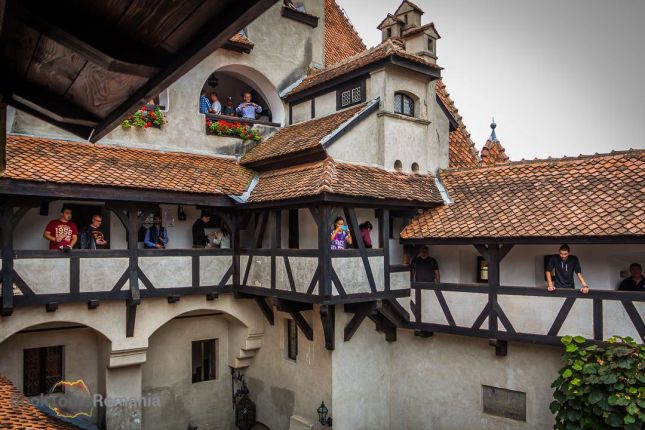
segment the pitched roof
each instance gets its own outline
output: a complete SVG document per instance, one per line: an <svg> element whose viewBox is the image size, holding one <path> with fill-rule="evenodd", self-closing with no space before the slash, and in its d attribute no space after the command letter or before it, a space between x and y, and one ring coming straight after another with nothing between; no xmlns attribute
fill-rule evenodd
<svg viewBox="0 0 645 430"><path fill-rule="evenodd" d="M166 152L110 146L16 135L8 135L7 140L7 168L0 177L14 180L136 188L222 195L240 195L245 191L254 173L237 164L236 159L174 152Z"/></svg>
<svg viewBox="0 0 645 430"><path fill-rule="evenodd" d="M325 0L325 30L324 35L325 61L325 65L329 66L361 52L367 48L350 21L340 6L333 0Z"/></svg>
<svg viewBox="0 0 645 430"><path fill-rule="evenodd" d="M412 9L417 11L423 14L424 12L420 7L413 3L407 0L403 0L397 9L396 8L395 14L399 13L399 11L405 4L409 5Z"/></svg>
<svg viewBox="0 0 645 430"><path fill-rule="evenodd" d="M429 23L424 25L420 26L411 27L405 30L404 29L403 36L404 38L417 33L424 31L428 29L432 29L434 33L438 36L436 37L441 38L440 34L438 32L435 27L434 23Z"/></svg>
<svg viewBox="0 0 645 430"><path fill-rule="evenodd" d="M259 181L248 201L252 203L257 202L274 201L314 196L324 193L347 196L366 197L377 199L383 199L402 200L426 203L441 203L442 199L432 175L422 175L388 171L380 168L337 162L330 158L321 161L262 173Z"/></svg>
<svg viewBox="0 0 645 430"><path fill-rule="evenodd" d="M457 129L449 133L449 168L474 168L479 166L479 158L474 142L470 139L470 135L467 131L459 112L446 89L446 87L442 80L438 80L436 86L436 93L440 100L456 120L458 124Z"/></svg>
<svg viewBox="0 0 645 430"><path fill-rule="evenodd" d="M66 423L49 416L35 407L13 384L8 378L0 375L0 429L31 430L78 430L78 427Z"/></svg>
<svg viewBox="0 0 645 430"><path fill-rule="evenodd" d="M455 203L431 209L415 217L400 235L405 239L417 239L549 237L567 238L571 237L638 236L645 235L645 150L631 150L609 154L572 158L539 160L528 162L515 162L492 167L443 171L440 176L450 197Z"/></svg>
<svg viewBox="0 0 645 430"><path fill-rule="evenodd" d="M307 89L331 80L368 65L391 56L411 61L429 68L440 70L442 68L417 55L407 53L402 46L389 39L376 46L344 60L329 67L320 70L306 77L294 88L286 95L288 97Z"/></svg>
<svg viewBox="0 0 645 430"><path fill-rule="evenodd" d="M264 162L290 154L296 154L319 148L322 152L321 141L353 117L362 111L370 102L366 102L337 112L327 116L306 121L282 128L276 133L247 152L240 160L241 165L251 166L260 162Z"/></svg>
<svg viewBox="0 0 645 430"><path fill-rule="evenodd" d="M492 166L498 164L503 164L509 162L509 156L505 153L505 149L499 140L492 140L488 139L481 151L481 164L485 166Z"/></svg>

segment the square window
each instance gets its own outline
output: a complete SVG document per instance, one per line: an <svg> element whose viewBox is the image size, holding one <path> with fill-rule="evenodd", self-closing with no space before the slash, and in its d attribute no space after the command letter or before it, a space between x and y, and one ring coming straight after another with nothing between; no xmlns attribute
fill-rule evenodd
<svg viewBox="0 0 645 430"><path fill-rule="evenodd" d="M208 340L192 341L192 381L193 383L217 379L217 361L218 339L210 339Z"/></svg>
<svg viewBox="0 0 645 430"><path fill-rule="evenodd" d="M289 318L286 322L287 353L287 358L291 360L296 361L298 352L298 334L296 322Z"/></svg>
<svg viewBox="0 0 645 430"><path fill-rule="evenodd" d="M433 40L432 38L428 38L428 51L430 52L434 52L434 45Z"/></svg>
<svg viewBox="0 0 645 430"><path fill-rule="evenodd" d="M23 360L23 391L26 396L31 396L53 392L63 392L63 386L56 386L59 382L63 380L63 346L52 346L49 347L25 349Z"/></svg>
<svg viewBox="0 0 645 430"><path fill-rule="evenodd" d="M479 256L477 258L477 267L476 278L478 283L487 283L488 281L488 263L483 257Z"/></svg>

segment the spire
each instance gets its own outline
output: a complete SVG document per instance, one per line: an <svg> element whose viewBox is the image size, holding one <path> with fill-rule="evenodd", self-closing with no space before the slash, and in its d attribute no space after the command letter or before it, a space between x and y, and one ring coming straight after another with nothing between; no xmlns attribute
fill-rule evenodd
<svg viewBox="0 0 645 430"><path fill-rule="evenodd" d="M505 150L501 143L497 138L495 130L497 126L493 117L491 125L491 134L489 138L482 149L480 155L482 166L492 166L498 164L503 164L509 162L509 157L505 154Z"/></svg>
<svg viewBox="0 0 645 430"><path fill-rule="evenodd" d="M492 122L490 125L491 130L491 134L489 138L489 140L494 142L498 140L496 136L495 130L497 126L497 125L495 122L494 117L492 118Z"/></svg>

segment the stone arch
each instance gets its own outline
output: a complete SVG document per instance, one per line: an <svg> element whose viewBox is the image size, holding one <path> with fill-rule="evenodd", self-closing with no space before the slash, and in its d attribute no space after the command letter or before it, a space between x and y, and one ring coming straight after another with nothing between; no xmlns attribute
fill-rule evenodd
<svg viewBox="0 0 645 430"><path fill-rule="evenodd" d="M262 73L254 68L247 65L239 64L228 64L215 69L212 73L227 75L240 81L257 92L268 104L272 115L271 122L283 124L285 120L285 112L283 103L274 84ZM220 101L224 104L224 100Z"/></svg>

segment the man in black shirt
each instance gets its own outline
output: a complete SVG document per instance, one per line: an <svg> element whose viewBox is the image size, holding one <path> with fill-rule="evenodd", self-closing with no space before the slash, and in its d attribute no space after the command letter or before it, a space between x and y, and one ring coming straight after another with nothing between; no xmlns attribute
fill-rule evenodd
<svg viewBox="0 0 645 430"><path fill-rule="evenodd" d="M634 291L645 292L645 279L642 275L642 266L638 263L632 263L630 266L630 272L631 276L624 279L619 285L618 290L623 291Z"/></svg>
<svg viewBox="0 0 645 430"><path fill-rule="evenodd" d="M209 239L205 232L205 227L210 221L210 213L203 211L200 218L195 221L192 227L193 244L193 248L205 248L209 241Z"/></svg>
<svg viewBox="0 0 645 430"><path fill-rule="evenodd" d="M581 273L581 268L580 263L577 257L570 254L570 249L568 245L564 244L559 248L559 255L552 255L548 262L546 270L546 275L548 286L548 291L555 291L556 288L566 288L575 289L574 277L574 273L577 275L582 285L581 292L586 295L589 290L588 286ZM550 273L555 269L555 287Z"/></svg>
<svg viewBox="0 0 645 430"><path fill-rule="evenodd" d="M80 249L103 249L108 244L103 233L100 229L102 222L102 217L98 213L92 216L92 222L83 228L80 237Z"/></svg>
<svg viewBox="0 0 645 430"><path fill-rule="evenodd" d="M413 280L419 282L440 282L440 275L438 263L435 259L429 256L429 248L425 245L421 250L419 255L412 261L411 266Z"/></svg>

